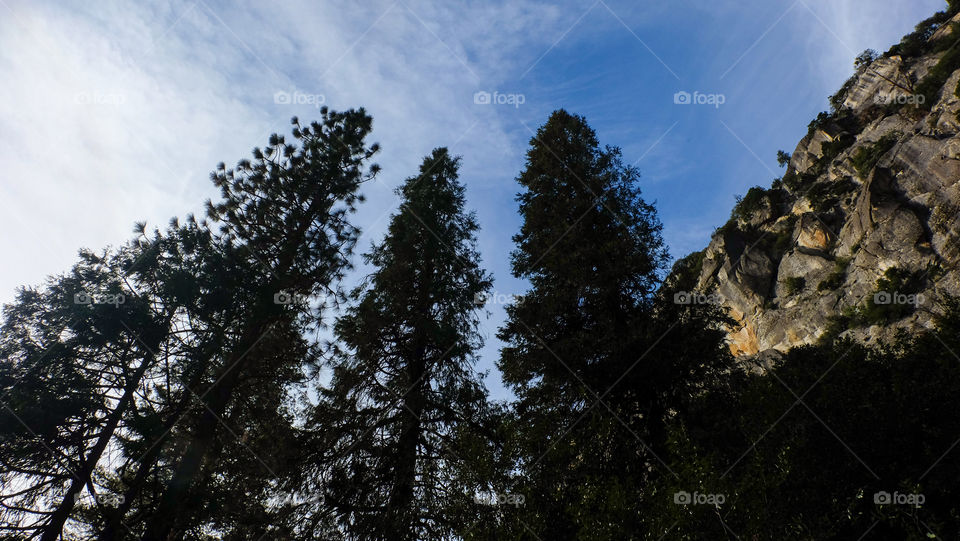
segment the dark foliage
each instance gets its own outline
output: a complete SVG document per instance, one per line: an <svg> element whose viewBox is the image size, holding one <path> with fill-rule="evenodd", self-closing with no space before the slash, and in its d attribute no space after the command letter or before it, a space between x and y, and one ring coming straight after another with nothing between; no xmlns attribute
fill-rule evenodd
<svg viewBox="0 0 960 541"><path fill-rule="evenodd" d="M639 197L636 171L621 164L617 149L601 148L584 119L557 110L531 141L525 169L517 179L525 190L518 196L524 221L513 257L514 274L532 283L522 302L508 308L508 319L499 336L507 342L498 366L517 395L512 430L517 473L512 491L525 496L527 504L509 513L499 530L499 538L546 539L625 539L640 531L647 485L652 479L669 474L657 460L666 443L665 424L669 411L681 409L693 388L729 363L720 328L723 319L712 307L677 305L673 292L689 284L697 261L683 262L684 276L655 296L665 259L654 209Z"/></svg>
<svg viewBox="0 0 960 541"><path fill-rule="evenodd" d="M698 399L696 408L674 418L671 431L672 453L669 462L677 477L664 477L656 500L658 507L649 530L651 538L670 529L672 539L724 538L728 536L763 539L856 539L868 532L880 539L949 539L959 535L957 518L959 511L953 481L960 472L960 456L951 453L960 424L941 413L959 406L960 377L953 352L960 346L960 307L955 302L934 331L885 347L867 348L845 341L794 349L769 374L757 375L734 373ZM676 505L672 496L680 491L723 495L722 505Z"/></svg>
<svg viewBox="0 0 960 541"><path fill-rule="evenodd" d="M851 161L855 169L863 180L870 172L887 152L892 149L899 139L901 134L897 133L891 133L885 135L879 140L874 143L866 145L858 149L851 157Z"/></svg>
<svg viewBox="0 0 960 541"><path fill-rule="evenodd" d="M479 266L479 256L475 244L476 220L464 211L464 188L457 180L458 160L439 148L423 161L419 175L408 179L397 191L403 199L383 242L374 246L364 257L376 269L352 295L356 301L336 322L337 349L329 364L334 376L329 385L319 388L320 402L311 412L303 437L305 465L292 480L300 502L290 528L303 538L427 540L448 538L468 520L475 523L478 508L472 496L487 490L494 480L491 476L480 477L494 441L491 414L480 377L472 369L476 349L481 346L476 309L492 282Z"/></svg>

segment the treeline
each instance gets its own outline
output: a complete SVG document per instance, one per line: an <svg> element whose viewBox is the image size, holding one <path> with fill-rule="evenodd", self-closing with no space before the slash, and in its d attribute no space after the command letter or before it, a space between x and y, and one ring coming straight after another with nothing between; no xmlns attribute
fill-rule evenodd
<svg viewBox="0 0 960 541"><path fill-rule="evenodd" d="M640 196L637 170L622 163L618 148L602 147L584 118L556 110L531 140L517 198L523 222L511 255L512 273L530 286L510 307L498 337L506 344L496 365L517 399L505 404L491 401L475 366L483 301L493 284L476 249L477 220L465 207L464 188L458 179L459 158L436 148L397 191L401 201L384 238L361 256L373 271L353 290L342 287L360 231L350 220L363 184L378 174L370 118L362 109L336 113L323 108L321 120L306 126L293 119L292 143L277 134L231 170L221 164L211 176L222 195L205 213L151 232L139 223L134 239L117 249L83 253L70 272L50 278L42 287L21 289L4 311L0 340L0 533L3 539L192 540L681 539L920 539L957 537L960 515L955 488L960 471L960 422L953 413L960 408L960 308L951 304L936 331L872 348L829 337L819 346L796 349L761 372L732 358L725 340L729 320L716 306L674 303L675 292L693 290L696 264L685 258L670 269L655 208Z"/></svg>

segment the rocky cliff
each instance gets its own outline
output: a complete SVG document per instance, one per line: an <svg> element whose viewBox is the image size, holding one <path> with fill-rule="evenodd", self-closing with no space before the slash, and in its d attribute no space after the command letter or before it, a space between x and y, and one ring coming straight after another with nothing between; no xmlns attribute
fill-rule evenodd
<svg viewBox="0 0 960 541"><path fill-rule="evenodd" d="M738 203L729 222L715 232L707 249L682 260L697 278L695 288L703 297L724 305L738 324L729 329L730 348L740 356L817 342L825 333L846 335L865 342L892 339L898 331L928 327L947 295L960 295L960 14L953 8L920 24L915 32L881 56L868 51L856 59L856 73L831 100L833 111L820 114L791 155L780 156L787 172L768 189L753 187Z"/></svg>

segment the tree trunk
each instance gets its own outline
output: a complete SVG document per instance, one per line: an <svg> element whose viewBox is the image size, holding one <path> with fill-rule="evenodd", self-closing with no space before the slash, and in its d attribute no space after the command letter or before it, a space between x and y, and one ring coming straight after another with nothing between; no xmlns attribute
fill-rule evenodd
<svg viewBox="0 0 960 541"><path fill-rule="evenodd" d="M133 400L133 396L147 370L151 366L155 356L154 351L159 347L160 339L155 339L147 348L147 354L125 386L122 396L107 419L107 423L101 431L95 444L85 458L80 469L76 472L70 486L57 508L51 516L50 521L44 529L41 541L54 541L61 536L64 525L75 506L76 498L80 493L85 485L91 482L91 476L104 451L112 438L121 419Z"/></svg>
<svg viewBox="0 0 960 541"><path fill-rule="evenodd" d="M171 413L167 421L163 426L158 439L144 456L140 458L136 473L133 480L124 494L124 499L114 516L110 520L98 537L99 541L115 541L121 529L123 519L129 511L139 494L144 482L157 461L163 449L163 444L170 435L173 428L179 421L191 402L191 389L196 387L201 381L203 374L202 370L198 372L189 383L176 407Z"/></svg>
<svg viewBox="0 0 960 541"><path fill-rule="evenodd" d="M246 321L248 325L229 362L225 364L207 402L207 406L198 424L194 437L181 458L172 478L168 483L158 507L147 524L145 535L141 541L167 541L178 521L183 519L182 511L188 492L202 465L216 437L219 420L223 415L247 363L247 356L263 335L264 330L269 328L276 320L276 316L271 315L276 306L258 305ZM292 267L298 249L303 246L306 235L326 199L324 194L316 194L305 212L301 215L278 257L277 268L288 272ZM302 279L289 278L281 283L274 282L263 288L262 293L274 293L288 286L303 286Z"/></svg>
<svg viewBox="0 0 960 541"><path fill-rule="evenodd" d="M193 480L199 472L203 461L218 432L217 427L236 386L241 372L245 353L240 353L240 358L227 363L220 375L220 380L210 392L207 405L199 422L193 439L181 459L162 497L159 505L149 521L142 541L167 541L180 516L179 510L187 496ZM246 352L249 348L240 348L236 351Z"/></svg>
<svg viewBox="0 0 960 541"><path fill-rule="evenodd" d="M413 539L411 522L413 518L408 511L413 507L414 487L416 480L418 456L417 452L421 437L421 416L425 407L425 397L423 391L423 382L425 370L425 348L420 347L417 351L417 357L407 369L412 387L403 399L401 414L405 417L397 444L397 466L395 480L390 492L387 507L387 524L390 529L386 534L396 541L409 541Z"/></svg>

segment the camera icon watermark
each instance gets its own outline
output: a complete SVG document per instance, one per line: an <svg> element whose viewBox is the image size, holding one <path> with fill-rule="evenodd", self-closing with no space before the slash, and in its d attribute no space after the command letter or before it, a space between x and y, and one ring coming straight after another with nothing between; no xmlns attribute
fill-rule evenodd
<svg viewBox="0 0 960 541"><path fill-rule="evenodd" d="M274 103L280 105L310 105L319 108L326 103L325 95L321 94L314 94L304 93L296 90L292 92L278 90L273 94Z"/></svg>
<svg viewBox="0 0 960 541"><path fill-rule="evenodd" d="M502 93L495 91L492 93L485 91L479 91L473 94L474 104L481 105L512 105L517 108L525 103L525 95L518 93Z"/></svg>
<svg viewBox="0 0 960 541"><path fill-rule="evenodd" d="M718 306L722 304L722 300L717 294L706 294L698 292L679 291L674 294L673 303L679 305L711 305Z"/></svg>
<svg viewBox="0 0 960 541"><path fill-rule="evenodd" d="M897 492L890 493L885 491L880 491L874 494L874 504L879 505L908 505L918 507L925 503L925 495L921 494L904 494Z"/></svg>
<svg viewBox="0 0 960 541"><path fill-rule="evenodd" d="M279 305L288 305L309 303L313 300L323 300L325 303L325 298L312 296L286 290L282 290L273 294L273 303Z"/></svg>
<svg viewBox="0 0 960 541"><path fill-rule="evenodd" d="M79 292L74 294L73 300L74 304L81 305L112 305L116 307L125 303L126 297L122 294L107 294L83 292Z"/></svg>
<svg viewBox="0 0 960 541"><path fill-rule="evenodd" d="M879 291L873 295L873 303L876 305L909 305L918 306L926 303L926 297L922 294L905 294L898 292L893 292Z"/></svg>
<svg viewBox="0 0 960 541"><path fill-rule="evenodd" d="M674 104L679 105L712 105L717 108L726 103L726 98L724 94L714 93L702 93L696 90L692 93L682 90L675 93L673 97Z"/></svg>
<svg viewBox="0 0 960 541"><path fill-rule="evenodd" d="M517 304L522 301L522 297L515 294L507 294L498 292L482 292L474 294L474 303L478 306L483 306L489 304L507 305L508 304Z"/></svg>
<svg viewBox="0 0 960 541"><path fill-rule="evenodd" d="M674 493L673 498L675 504L682 505L712 505L716 507L720 507L725 503L726 499L724 494L703 493L695 492L678 491Z"/></svg>

